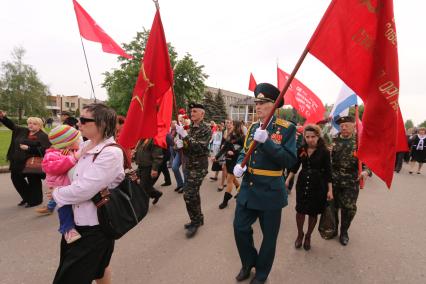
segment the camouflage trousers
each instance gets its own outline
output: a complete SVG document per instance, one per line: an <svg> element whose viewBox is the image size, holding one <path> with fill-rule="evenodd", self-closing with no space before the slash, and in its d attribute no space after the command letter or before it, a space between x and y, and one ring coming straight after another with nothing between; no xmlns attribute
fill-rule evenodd
<svg viewBox="0 0 426 284"><path fill-rule="evenodd" d="M336 209L336 232L338 225L339 220L338 217L338 208L342 209L341 210L341 232L347 232L352 221L356 214L357 208L356 204L359 193L359 187L357 183L353 185L344 185L346 186L333 185L333 191L334 201Z"/></svg>
<svg viewBox="0 0 426 284"><path fill-rule="evenodd" d="M204 178L207 174L208 170L206 169L201 169L187 169L186 173L185 182L183 189L183 197L185 201L188 214L192 224L200 225L203 221L204 217L201 210L200 187Z"/></svg>

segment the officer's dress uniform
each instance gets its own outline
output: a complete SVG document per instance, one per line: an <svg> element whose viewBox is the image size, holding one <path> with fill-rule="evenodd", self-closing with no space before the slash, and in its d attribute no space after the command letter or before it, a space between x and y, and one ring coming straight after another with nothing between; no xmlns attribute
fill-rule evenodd
<svg viewBox="0 0 426 284"><path fill-rule="evenodd" d="M296 161L295 125L287 121L273 117L266 129L269 135L265 143L259 143L249 158L247 165L247 170L244 174L237 200L234 223L234 231L236 243L243 267L249 268L256 267L256 279L265 281L271 270L275 254L276 242L280 227L282 208L288 204L283 173L283 169L292 167ZM244 147L239 156L237 163L241 163L253 140L254 132L262 125L258 122L251 125L246 136ZM263 239L259 253L254 246L252 224L259 218Z"/></svg>
<svg viewBox="0 0 426 284"><path fill-rule="evenodd" d="M205 124L202 120L198 125L191 124L188 134L183 140L183 153L186 158L185 165L185 183L183 189L183 195L186 205L187 211L191 221L191 224L198 227L203 224L204 218L201 209L201 201L199 192L202 182L208 171L208 161L209 151L208 147L211 136L211 132L210 127Z"/></svg>

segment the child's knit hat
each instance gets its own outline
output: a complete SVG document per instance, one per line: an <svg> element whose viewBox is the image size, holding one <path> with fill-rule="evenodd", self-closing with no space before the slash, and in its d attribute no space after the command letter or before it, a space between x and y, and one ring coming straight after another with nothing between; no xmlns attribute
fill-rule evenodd
<svg viewBox="0 0 426 284"><path fill-rule="evenodd" d="M60 125L51 130L48 136L49 140L52 145L53 148L59 149L63 149L68 147L72 145L77 141L79 140L81 136L80 131L68 125Z"/></svg>

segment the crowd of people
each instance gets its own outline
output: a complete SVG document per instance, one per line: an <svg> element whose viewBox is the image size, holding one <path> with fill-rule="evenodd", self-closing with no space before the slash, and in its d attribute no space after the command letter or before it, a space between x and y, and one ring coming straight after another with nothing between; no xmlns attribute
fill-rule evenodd
<svg viewBox="0 0 426 284"><path fill-rule="evenodd" d="M200 194L200 188L211 166L210 182L218 182L218 191L223 192L223 201L218 205L219 209L225 209L235 196L236 206L233 227L237 250L241 260L241 269L235 278L242 282L251 276L251 270L255 268L255 274L250 283L265 283L272 268L281 223L282 209L288 205L288 196L294 182L296 190L295 220L297 224L294 247L308 251L311 247L311 235L316 226L320 214L332 203L335 208L336 221L334 233L344 247L349 243L348 230L356 214L360 180L371 176L371 171L363 165L360 171L356 151L356 140L354 118L349 116L340 118L337 122L340 126L340 133L328 143L323 137L321 126L309 124L303 127L274 116L267 122L268 114L273 110L280 91L269 83L260 83L254 89L257 122L246 126L244 122L228 120L217 124L213 121L208 124L204 121L205 110L203 104L193 103L188 105L189 115L184 109L179 110L178 120L171 123L170 131L166 138L167 146L162 146L153 138L140 140L131 152L124 152L118 147L108 147L118 139L125 117L117 116L114 110L102 104L93 104L85 106L78 120L66 113L61 116L62 123L46 134L43 121L35 116L27 119L27 127L17 126L4 111L0 111L0 121L12 131L12 139L7 155L10 164L11 180L21 199L18 205L26 207L40 206L43 202L42 183L44 179L48 189L46 205L36 209L38 214L51 214L57 208L59 220L59 231L62 235L60 247L60 262L53 283L90 283L95 280L99 283L111 283L111 270L109 265L114 249L114 241L105 234L99 225L97 210L91 198L104 188L114 188L124 179L125 173L124 163L125 155L131 155L136 166L140 186L157 205L163 193L155 184L161 173L165 176L161 188L173 185L169 171L170 166L176 180L174 192L182 194L189 220L184 226L186 238L193 238L204 223ZM414 173L417 165L417 175L426 159L426 129L420 127L407 136L411 151L407 160L406 153L397 153L395 171L400 172L403 159L410 162L410 174ZM263 238L259 250L254 247L252 224L259 220ZM42 172L29 171L31 166L41 166ZM306 233L304 228L308 217ZM340 219L340 232L337 227Z"/></svg>

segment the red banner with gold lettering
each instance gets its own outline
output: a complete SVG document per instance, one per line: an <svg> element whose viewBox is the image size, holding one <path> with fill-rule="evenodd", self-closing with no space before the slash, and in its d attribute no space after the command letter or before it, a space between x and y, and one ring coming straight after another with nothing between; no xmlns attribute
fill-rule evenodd
<svg viewBox="0 0 426 284"><path fill-rule="evenodd" d="M402 122L398 118L399 75L398 64L397 42L392 0L333 0L313 36L308 46L309 52L325 64L351 88L364 101L363 128L358 154L360 159L378 176L390 187L393 175L396 147L398 139L397 135Z"/></svg>
<svg viewBox="0 0 426 284"><path fill-rule="evenodd" d="M325 108L321 100L307 87L301 82L298 79L294 78L291 84L284 97L284 101L285 105L289 105L293 106L302 117L306 118L305 124L312 123L316 123L324 119ZM289 74L277 67L277 75L278 87L280 91L284 88L285 84L290 76Z"/></svg>

